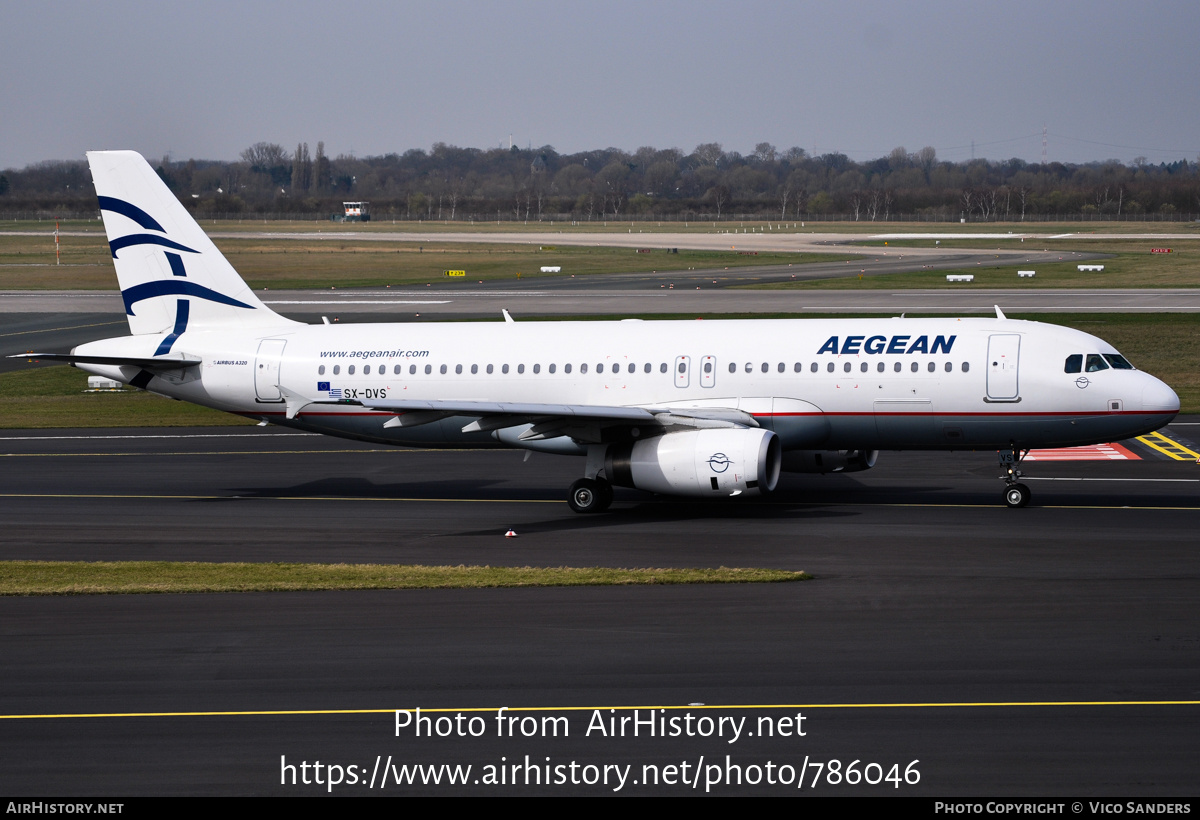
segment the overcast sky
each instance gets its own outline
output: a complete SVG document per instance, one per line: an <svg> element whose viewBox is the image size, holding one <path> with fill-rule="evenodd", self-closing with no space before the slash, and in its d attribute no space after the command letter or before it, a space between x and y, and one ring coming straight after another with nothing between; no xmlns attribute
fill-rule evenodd
<svg viewBox="0 0 1200 820"><path fill-rule="evenodd" d="M1048 129L1048 159L1073 162L1144 156L1154 162L1200 157L1200 1L1145 2L1018 0L1000 3L870 0L860 2L648 1L350 2L259 3L252 0L33 3L0 0L0 169L46 160L80 158L87 149L133 148L151 157L234 159L253 142L326 144L327 154L375 155L446 143L472 147L551 145L561 153L612 146L631 151L645 145L689 151L703 141L748 154L761 141L871 160L904 145L910 152L931 145L942 160L978 157L1041 160L1043 125Z"/></svg>

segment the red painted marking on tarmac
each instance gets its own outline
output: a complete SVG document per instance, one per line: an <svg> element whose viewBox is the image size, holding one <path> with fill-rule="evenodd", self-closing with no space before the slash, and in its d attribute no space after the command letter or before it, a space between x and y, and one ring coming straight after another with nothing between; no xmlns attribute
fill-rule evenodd
<svg viewBox="0 0 1200 820"><path fill-rule="evenodd" d="M1124 460L1142 460L1140 456L1119 444L1114 443L1067 448L1033 450L1023 460L1036 461L1101 461Z"/></svg>

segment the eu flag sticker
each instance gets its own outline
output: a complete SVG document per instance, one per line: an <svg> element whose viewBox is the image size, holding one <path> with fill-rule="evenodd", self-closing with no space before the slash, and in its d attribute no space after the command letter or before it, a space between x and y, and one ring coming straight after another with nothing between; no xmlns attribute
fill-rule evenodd
<svg viewBox="0 0 1200 820"><path fill-rule="evenodd" d="M317 392L328 392L330 389L330 382L317 382Z"/></svg>

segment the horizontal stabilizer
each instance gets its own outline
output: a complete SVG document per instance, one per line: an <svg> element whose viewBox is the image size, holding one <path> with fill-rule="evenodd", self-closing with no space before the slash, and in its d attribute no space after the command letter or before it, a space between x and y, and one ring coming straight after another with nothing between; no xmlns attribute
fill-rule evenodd
<svg viewBox="0 0 1200 820"><path fill-rule="evenodd" d="M151 370L163 370L178 369L201 364L202 359L180 354L167 355L155 357L131 357L50 353L27 353L10 355L6 358L15 358L36 359L46 361L59 361L71 364L92 364L116 366L131 366Z"/></svg>

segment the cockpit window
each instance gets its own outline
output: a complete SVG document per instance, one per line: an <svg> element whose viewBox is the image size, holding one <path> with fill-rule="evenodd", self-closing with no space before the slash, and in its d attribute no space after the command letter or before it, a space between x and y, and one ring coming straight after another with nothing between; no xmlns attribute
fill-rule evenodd
<svg viewBox="0 0 1200 820"><path fill-rule="evenodd" d="M1067 373L1078 373L1082 371L1083 355L1081 354L1075 354L1066 357L1064 372Z"/></svg>
<svg viewBox="0 0 1200 820"><path fill-rule="evenodd" d="M1086 362L1086 372L1094 372L1109 369L1109 365L1104 360L1102 356L1098 354L1088 354Z"/></svg>
<svg viewBox="0 0 1200 820"><path fill-rule="evenodd" d="M1104 358L1114 369L1133 370L1134 368L1121 354L1102 354Z"/></svg>

